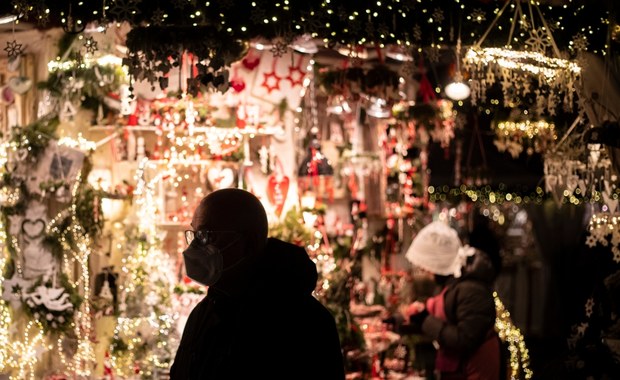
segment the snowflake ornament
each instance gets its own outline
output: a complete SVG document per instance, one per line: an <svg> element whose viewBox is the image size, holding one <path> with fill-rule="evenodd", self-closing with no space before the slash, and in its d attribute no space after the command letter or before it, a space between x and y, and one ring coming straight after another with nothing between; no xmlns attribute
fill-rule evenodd
<svg viewBox="0 0 620 380"><path fill-rule="evenodd" d="M281 57L286 54L289 50L288 44L282 40L281 39L275 42L270 50L272 53L274 57Z"/></svg>
<svg viewBox="0 0 620 380"><path fill-rule="evenodd" d="M590 318L593 312L593 308L595 304L595 303L593 298L589 298L586 303L585 306L585 313L588 318Z"/></svg>
<svg viewBox="0 0 620 380"><path fill-rule="evenodd" d="M416 41L420 41L422 38L422 31L420 25L418 25L416 24L413 29L413 36Z"/></svg>
<svg viewBox="0 0 620 380"><path fill-rule="evenodd" d="M45 4L43 0L38 0L36 4L34 5L33 10L38 26L45 27L49 21L49 12L46 12L46 8Z"/></svg>
<svg viewBox="0 0 620 380"><path fill-rule="evenodd" d="M431 63L435 63L439 62L440 56L440 52L438 48L433 47L429 47L426 51L426 55L429 62Z"/></svg>
<svg viewBox="0 0 620 380"><path fill-rule="evenodd" d="M551 46L551 41L546 31L540 28L530 30L530 36L525 42L533 51L538 52L545 54L547 48Z"/></svg>
<svg viewBox="0 0 620 380"><path fill-rule="evenodd" d="M578 51L586 51L589 43L588 42L587 37L581 33L577 33L573 38L571 42L574 49Z"/></svg>
<svg viewBox="0 0 620 380"><path fill-rule="evenodd" d="M116 0L113 4L110 9L110 13L114 16L117 21L132 20L134 16L140 12L138 5L142 0Z"/></svg>
<svg viewBox="0 0 620 380"><path fill-rule="evenodd" d="M400 358L398 359L403 359L406 357L407 353L406 346L401 344L395 348L394 353L395 357Z"/></svg>
<svg viewBox="0 0 620 380"><path fill-rule="evenodd" d="M166 16L166 14L161 8L157 8L153 13L151 19L151 23L156 26L161 26L163 23Z"/></svg>
<svg viewBox="0 0 620 380"><path fill-rule="evenodd" d="M28 14L30 10L30 6L27 1L23 0L12 0L11 4L16 12L17 14L21 14L26 15Z"/></svg>
<svg viewBox="0 0 620 380"><path fill-rule="evenodd" d="M23 45L18 43L15 39L11 41L7 41L7 45L4 49L7 53L9 60L14 59L18 57L23 54L24 48L23 50Z"/></svg>
<svg viewBox="0 0 620 380"><path fill-rule="evenodd" d="M620 248L617 247L617 246L613 246L615 247L612 247L613 259L614 262L620 264Z"/></svg>
<svg viewBox="0 0 620 380"><path fill-rule="evenodd" d="M92 54L94 54L98 49L98 45L97 41L94 40L94 36L93 38L92 36L87 38L86 39L84 43L84 47L87 53Z"/></svg>
<svg viewBox="0 0 620 380"><path fill-rule="evenodd" d="M477 8L469 15L469 19L473 22L480 24L482 24L485 20L486 22L486 13L481 9Z"/></svg>
<svg viewBox="0 0 620 380"><path fill-rule="evenodd" d="M445 18L443 10L439 8L435 8L432 14L432 18L435 22L440 23L442 23Z"/></svg>
<svg viewBox="0 0 620 380"><path fill-rule="evenodd" d="M586 240L586 245L591 248L593 248L596 246L597 242L597 238L590 233L587 237Z"/></svg>

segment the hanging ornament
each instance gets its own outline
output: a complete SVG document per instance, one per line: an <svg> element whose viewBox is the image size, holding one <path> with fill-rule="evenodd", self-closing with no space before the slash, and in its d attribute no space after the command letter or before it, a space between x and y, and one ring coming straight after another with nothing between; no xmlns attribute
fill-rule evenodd
<svg viewBox="0 0 620 380"><path fill-rule="evenodd" d="M269 201L275 208L275 214L280 217L287 198L290 181L289 177L285 175L280 160L276 158L276 171L268 177L267 186L267 196Z"/></svg>
<svg viewBox="0 0 620 380"><path fill-rule="evenodd" d="M256 55L252 49L242 61L243 66L248 70L251 71L255 69L260 63L260 57L257 53Z"/></svg>
<svg viewBox="0 0 620 380"><path fill-rule="evenodd" d="M72 7L69 3L69 9L68 14L66 18L66 22L63 26L64 33L73 34L78 34L84 31L86 27L86 23L75 19L72 14Z"/></svg>
<svg viewBox="0 0 620 380"><path fill-rule="evenodd" d="M77 110L73 104L70 100L66 100L63 104L59 114L59 117L61 121L72 121L76 114L77 114Z"/></svg>
<svg viewBox="0 0 620 380"><path fill-rule="evenodd" d="M4 49L7 53L9 60L11 60L15 59L23 54L24 50L23 45L19 43L15 40L10 40L12 41L7 41L6 47Z"/></svg>
<svg viewBox="0 0 620 380"><path fill-rule="evenodd" d="M272 72L263 73L264 79L261 85L270 95L273 90L280 90L280 82L282 79L276 72L276 67L277 59L274 57L272 65Z"/></svg>
<svg viewBox="0 0 620 380"><path fill-rule="evenodd" d="M83 45L86 51L86 53L93 54L98 50L98 42L94 40L94 37L90 36L85 39L84 45Z"/></svg>
<svg viewBox="0 0 620 380"><path fill-rule="evenodd" d="M299 55L297 63L295 66L289 65L289 74L284 78L290 82L291 87L302 86L305 77L305 73L302 68L302 64L303 56Z"/></svg>
<svg viewBox="0 0 620 380"><path fill-rule="evenodd" d="M38 306L41 305L51 311L71 311L74 306L69 300L70 295L66 292L64 288L48 287L44 285L38 285L34 291L25 295L24 298L27 304L32 307L31 303Z"/></svg>
<svg viewBox="0 0 620 380"><path fill-rule="evenodd" d="M32 88L33 81L30 78L21 76L20 76L10 78L8 82L8 86L12 89L13 92L19 95L22 95Z"/></svg>
<svg viewBox="0 0 620 380"><path fill-rule="evenodd" d="M157 8L153 13L151 19L151 24L155 26L161 26L165 20L166 14L161 8Z"/></svg>
<svg viewBox="0 0 620 380"><path fill-rule="evenodd" d="M113 364L110 358L110 355L108 351L106 351L105 354L103 366L103 375L104 380L112 380L114 379L113 368Z"/></svg>
<svg viewBox="0 0 620 380"><path fill-rule="evenodd" d="M230 167L213 166L208 169L207 174L208 186L209 184L212 189L216 190L233 187L235 180L234 170Z"/></svg>
<svg viewBox="0 0 620 380"><path fill-rule="evenodd" d="M284 40L283 38L278 38L277 40L272 46L270 50L273 55L273 56L278 58L281 57L287 53L289 49L288 45Z"/></svg>
<svg viewBox="0 0 620 380"><path fill-rule="evenodd" d="M120 21L128 21L131 23L135 15L141 13L138 5L142 0L115 0L109 12L114 16L115 20Z"/></svg>
<svg viewBox="0 0 620 380"><path fill-rule="evenodd" d="M238 75L238 66L236 66L233 70L234 74L230 81L230 85L236 93L240 93L241 92L245 89L246 85L245 80L244 82L243 78Z"/></svg>
<svg viewBox="0 0 620 380"><path fill-rule="evenodd" d="M21 306L23 297L26 293L28 288L32 285L32 282L24 279L15 271L11 279L5 279L2 285L3 291L2 295L2 299L10 303L13 310L18 310Z"/></svg>
<svg viewBox="0 0 620 380"><path fill-rule="evenodd" d="M269 149L264 145L263 145L259 148L258 152L261 171L264 174L269 174L270 169L269 162L270 164L270 160Z"/></svg>

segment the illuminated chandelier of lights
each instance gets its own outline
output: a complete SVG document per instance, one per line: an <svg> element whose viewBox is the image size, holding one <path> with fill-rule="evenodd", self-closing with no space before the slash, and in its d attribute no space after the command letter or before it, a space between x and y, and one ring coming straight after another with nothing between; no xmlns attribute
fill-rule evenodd
<svg viewBox="0 0 620 380"><path fill-rule="evenodd" d="M549 123L544 120L532 121L527 120L523 121L503 121L498 123L496 127L499 133L507 136L516 134L517 133L524 134L530 139L542 133L551 133L555 137L555 127L553 123Z"/></svg>
<svg viewBox="0 0 620 380"><path fill-rule="evenodd" d="M474 46L467 51L465 58L466 62L477 66L484 65L495 64L502 68L513 70L519 70L524 71L536 76L541 76L546 81L550 83L558 77L566 74L573 75L579 75L581 72L581 68L577 63L569 61L565 59L548 57L539 52L531 51L521 51L504 48L482 48L478 46Z"/></svg>
<svg viewBox="0 0 620 380"><path fill-rule="evenodd" d="M505 107L519 102L519 98L535 92L537 96L537 106L539 114L546 111L554 116L560 99L565 109L572 110L575 97L575 88L579 81L582 68L576 63L562 58L549 27L536 3L528 2L530 21L522 9L520 0L508 0L504 5L481 38L469 49L464 58L464 65L472 75L471 85L472 89L471 99L474 106L479 100L486 101L486 89L497 83L501 83ZM481 47L484 41L510 4L514 10L508 39L504 47ZM518 39L514 37L517 25L524 31L529 31L532 36L526 43L530 48L515 49L512 44ZM535 10L541 20L541 28L534 26L534 14ZM547 45L553 47L554 57L546 56ZM532 91L533 85L537 87Z"/></svg>
<svg viewBox="0 0 620 380"><path fill-rule="evenodd" d="M593 215L589 223L588 230L589 233L586 239L586 245L592 248L598 244L604 246L608 246L611 242L611 251L615 262L620 264L620 214L613 212L601 212Z"/></svg>

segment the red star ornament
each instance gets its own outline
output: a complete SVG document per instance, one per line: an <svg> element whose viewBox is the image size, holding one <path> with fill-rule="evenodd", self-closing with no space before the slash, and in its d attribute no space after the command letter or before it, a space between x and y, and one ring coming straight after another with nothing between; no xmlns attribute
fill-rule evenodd
<svg viewBox="0 0 620 380"><path fill-rule="evenodd" d="M302 86L305 75L300 66L289 66L289 73L285 79L289 81L291 85L291 87Z"/></svg>
<svg viewBox="0 0 620 380"><path fill-rule="evenodd" d="M280 90L280 81L283 79L279 76L278 76L274 69L271 72L267 73L263 73L264 79L261 85L261 86L265 88L269 94L273 91L276 90ZM270 78L274 78L271 81ZM272 82L274 83L269 83Z"/></svg>

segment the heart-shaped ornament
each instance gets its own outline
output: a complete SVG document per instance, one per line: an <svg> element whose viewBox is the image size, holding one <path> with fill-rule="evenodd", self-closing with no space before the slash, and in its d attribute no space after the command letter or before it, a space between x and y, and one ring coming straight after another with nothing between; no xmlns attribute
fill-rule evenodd
<svg viewBox="0 0 620 380"><path fill-rule="evenodd" d="M25 148L19 148L16 152L16 159L17 157L18 161L22 161L26 159L28 155L28 150Z"/></svg>
<svg viewBox="0 0 620 380"><path fill-rule="evenodd" d="M20 76L10 78L8 82L8 86L13 90L13 92L19 95L22 95L32 88L33 81L30 78L21 76Z"/></svg>
<svg viewBox="0 0 620 380"><path fill-rule="evenodd" d="M259 65L260 61L260 56L251 54L248 54L242 61L243 66L248 70L252 71L255 68Z"/></svg>
<svg viewBox="0 0 620 380"><path fill-rule="evenodd" d="M230 85L236 93L240 93L241 92L245 89L246 85L244 81L243 80L238 78L235 78L230 81Z"/></svg>
<svg viewBox="0 0 620 380"><path fill-rule="evenodd" d="M269 176L267 186L267 196L269 201L275 208L275 212L278 217L281 215L283 208L287 198L290 181L289 176L279 176L274 173Z"/></svg>
<svg viewBox="0 0 620 380"><path fill-rule="evenodd" d="M207 179L212 188L216 190L221 189L228 188L233 186L235 177L234 172L231 167L225 167L221 168L219 167L215 166L208 169L207 175Z"/></svg>
<svg viewBox="0 0 620 380"><path fill-rule="evenodd" d="M33 220L27 219L22 222L22 231L25 235L27 237L34 240L42 236L46 226L45 220L39 219Z"/></svg>

